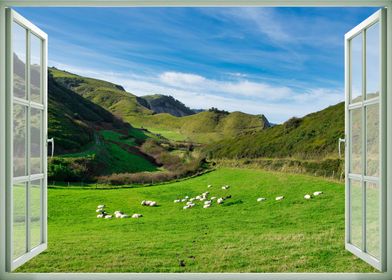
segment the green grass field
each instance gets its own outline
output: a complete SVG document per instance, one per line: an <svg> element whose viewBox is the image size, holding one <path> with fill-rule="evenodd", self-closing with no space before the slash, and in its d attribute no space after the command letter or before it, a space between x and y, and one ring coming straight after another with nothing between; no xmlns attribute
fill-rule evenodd
<svg viewBox="0 0 392 280"><path fill-rule="evenodd" d="M313 177L249 169L236 169L222 168L201 176L183 181L147 187L104 190L76 188L49 188L49 245L48 250L21 267L18 272L375 272L375 270L345 250L344 245L344 184ZM194 208L182 210L184 203L173 203L174 199L186 196L195 196L208 190L213 196L233 195L222 205L213 204L211 208L203 209L200 202ZM127 214L140 213L145 216L140 219L97 219L95 209L98 204L105 204L109 213L119 209ZM142 207L139 202L146 199L158 201L160 207ZM304 200L303 195L315 191L324 191L323 195L311 200ZM266 197L267 201L260 203L256 202L257 197ZM223 184L228 184L232 187L228 190L220 189ZM275 196L284 195L285 200L275 201ZM207 184L212 184L213 188L207 189Z"/></svg>

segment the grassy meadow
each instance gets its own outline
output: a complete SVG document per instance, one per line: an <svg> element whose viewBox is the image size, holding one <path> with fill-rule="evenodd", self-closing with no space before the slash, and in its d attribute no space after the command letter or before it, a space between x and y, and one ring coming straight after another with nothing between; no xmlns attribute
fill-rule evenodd
<svg viewBox="0 0 392 280"><path fill-rule="evenodd" d="M375 270L344 249L344 184L311 176L240 168L220 168L215 171L191 179L147 187L120 188L90 187L53 187L49 189L49 245L48 250L21 267L17 272L375 272ZM183 210L184 203L173 203L176 198L193 197L207 191L215 197L233 195L221 205L214 203L211 208L203 209L200 201L194 208ZM97 219L95 209L98 204L105 204L109 213L119 210L129 214L140 213L144 216L139 219ZM323 195L306 201L302 196L315 191L324 191ZM156 200L159 207L146 207L139 204L143 200ZM275 201L275 196L286 196L282 201ZM231 186L229 190L222 190L221 186L227 184ZM268 198L263 202L255 202L258 197ZM206 188L209 183L213 188Z"/></svg>

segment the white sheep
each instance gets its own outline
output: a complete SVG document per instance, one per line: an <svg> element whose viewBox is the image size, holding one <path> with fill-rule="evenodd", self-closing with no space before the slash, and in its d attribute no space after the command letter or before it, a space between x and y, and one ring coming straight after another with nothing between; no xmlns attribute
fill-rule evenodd
<svg viewBox="0 0 392 280"><path fill-rule="evenodd" d="M142 214L138 214L136 213L132 215L132 218L140 218L144 216Z"/></svg>
<svg viewBox="0 0 392 280"><path fill-rule="evenodd" d="M217 201L218 204L222 204L224 201L224 199L223 198L219 198Z"/></svg>
<svg viewBox="0 0 392 280"><path fill-rule="evenodd" d="M309 199L311 199L311 195L307 194L303 197L308 200Z"/></svg>
<svg viewBox="0 0 392 280"><path fill-rule="evenodd" d="M191 208L189 207L191 206L187 205L183 207L184 210L187 209Z"/></svg>
<svg viewBox="0 0 392 280"><path fill-rule="evenodd" d="M193 202L189 201L185 204L188 205L193 204Z"/></svg>
<svg viewBox="0 0 392 280"><path fill-rule="evenodd" d="M213 202L210 200L209 201L205 201L204 204L205 205L209 205Z"/></svg>
<svg viewBox="0 0 392 280"><path fill-rule="evenodd" d="M211 188L212 186L213 185L208 185L207 188Z"/></svg>
<svg viewBox="0 0 392 280"><path fill-rule="evenodd" d="M211 207L211 204L205 204L207 205L203 205L204 210L205 209Z"/></svg>
<svg viewBox="0 0 392 280"><path fill-rule="evenodd" d="M279 201L284 199L284 196L279 196L274 199L277 201Z"/></svg>
<svg viewBox="0 0 392 280"><path fill-rule="evenodd" d="M197 197L196 195L196 200L200 200L202 198L199 194Z"/></svg>
<svg viewBox="0 0 392 280"><path fill-rule="evenodd" d="M97 218L102 218L106 215L103 214L99 214L98 213Z"/></svg>
<svg viewBox="0 0 392 280"><path fill-rule="evenodd" d="M178 203L182 201L178 199L177 199L173 201L175 202L173 203Z"/></svg>
<svg viewBox="0 0 392 280"><path fill-rule="evenodd" d="M126 214L122 214L120 217L121 219L125 218L129 218L130 217Z"/></svg>
<svg viewBox="0 0 392 280"><path fill-rule="evenodd" d="M192 202L196 199L194 198L190 198L189 201Z"/></svg>
<svg viewBox="0 0 392 280"><path fill-rule="evenodd" d="M189 196L185 196L185 199L189 199Z"/></svg>
<svg viewBox="0 0 392 280"><path fill-rule="evenodd" d="M215 200L217 198L214 196L209 199L211 200Z"/></svg>
<svg viewBox="0 0 392 280"><path fill-rule="evenodd" d="M120 211L115 211L114 213L116 218L122 218L120 217L124 214Z"/></svg>
<svg viewBox="0 0 392 280"><path fill-rule="evenodd" d="M105 215L105 217L103 218L108 219L112 219L113 217L113 215Z"/></svg>
<svg viewBox="0 0 392 280"><path fill-rule="evenodd" d="M318 196L324 193L322 191L318 191L313 193L314 196Z"/></svg>
<svg viewBox="0 0 392 280"><path fill-rule="evenodd" d="M105 205L98 205L97 208L100 209L105 208Z"/></svg>
<svg viewBox="0 0 392 280"><path fill-rule="evenodd" d="M257 202L261 202L266 200L266 198L262 197L258 198L257 197Z"/></svg>
<svg viewBox="0 0 392 280"><path fill-rule="evenodd" d="M158 204L157 203L156 201L152 201L149 205L150 207L154 207Z"/></svg>
<svg viewBox="0 0 392 280"><path fill-rule="evenodd" d="M186 199L181 199L181 202L186 202L188 200Z"/></svg>

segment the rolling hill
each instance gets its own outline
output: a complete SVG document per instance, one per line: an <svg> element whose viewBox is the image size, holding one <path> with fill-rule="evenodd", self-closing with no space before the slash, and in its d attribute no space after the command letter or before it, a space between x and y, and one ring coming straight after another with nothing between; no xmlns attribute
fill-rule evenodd
<svg viewBox="0 0 392 280"><path fill-rule="evenodd" d="M251 131L260 131L270 126L269 122L264 115L252 115L240 112L229 113L215 109L180 117L172 115L177 114L183 115L194 112L178 101L171 97L158 95L143 97L138 97L126 91L120 86L104 81L80 76L54 68L50 68L50 72L53 76L57 83L68 89L73 91L85 98L109 111L135 127L147 129L153 132L172 140L190 141L200 143L207 143L239 135L239 134ZM167 113L156 113L163 111Z"/></svg>
<svg viewBox="0 0 392 280"><path fill-rule="evenodd" d="M209 157L213 158L228 159L256 158L262 157L273 158L287 158L289 157L303 159L321 159L329 156L337 158L337 144L338 138L344 136L344 103L340 103L318 112L312 113L302 118L292 118L283 124L274 126L262 131L253 132L231 139L225 139L208 146L205 150Z"/></svg>

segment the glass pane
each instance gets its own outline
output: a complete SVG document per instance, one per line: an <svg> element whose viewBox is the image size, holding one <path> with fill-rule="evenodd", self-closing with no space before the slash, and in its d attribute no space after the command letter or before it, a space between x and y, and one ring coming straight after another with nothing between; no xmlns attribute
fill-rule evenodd
<svg viewBox="0 0 392 280"><path fill-rule="evenodd" d="M362 109L355 109L350 111L351 129L351 138L350 161L351 165L350 166L350 173L362 174L362 154L361 156L362 150L362 123L361 119L362 113Z"/></svg>
<svg viewBox="0 0 392 280"><path fill-rule="evenodd" d="M378 184L367 182L366 185L366 232L367 252L372 255L378 259L380 259L380 199L379 201L380 194L380 190Z"/></svg>
<svg viewBox="0 0 392 280"><path fill-rule="evenodd" d="M363 54L362 50L363 48L363 37L362 33L354 37L351 41L351 69L350 67L351 73L351 103L357 102L362 100L362 88L363 90L362 84Z"/></svg>
<svg viewBox="0 0 392 280"><path fill-rule="evenodd" d="M17 97L27 99L26 82L26 30L18 24L14 22L12 26L12 32L13 32L12 36L13 58L13 86L14 96Z"/></svg>
<svg viewBox="0 0 392 280"><path fill-rule="evenodd" d="M379 23L377 23L372 26L366 31L366 98L370 99L378 96L380 91L380 36Z"/></svg>
<svg viewBox="0 0 392 280"><path fill-rule="evenodd" d="M30 161L31 167L31 174L37 174L42 173L42 158L41 160L42 152L41 140L42 136L42 111L37 109L31 108L31 144L31 157Z"/></svg>
<svg viewBox="0 0 392 280"><path fill-rule="evenodd" d="M359 181L350 180L350 202L351 224L350 229L351 235L350 237L351 243L359 248L362 248L362 222L363 200L362 187Z"/></svg>
<svg viewBox="0 0 392 280"><path fill-rule="evenodd" d="M27 138L26 133L27 107L18 104L14 104L13 113L14 120L13 121L13 150L14 172L14 177L24 176L27 175L26 164L26 140Z"/></svg>
<svg viewBox="0 0 392 280"><path fill-rule="evenodd" d="M366 107L366 175L371 176L379 176L379 163L380 165L379 149L379 104L375 104Z"/></svg>
<svg viewBox="0 0 392 280"><path fill-rule="evenodd" d="M35 180L37 181L32 181L30 185L30 192L31 214L31 222L30 226L31 232L31 248L37 247L37 246L41 244L41 180Z"/></svg>
<svg viewBox="0 0 392 280"><path fill-rule="evenodd" d="M23 255L27 251L26 244L26 192L27 188L25 183L21 183L23 184L18 184L13 186L13 260Z"/></svg>
<svg viewBox="0 0 392 280"><path fill-rule="evenodd" d="M41 97L41 40L33 34L31 34L31 48L30 53L31 57L30 60L30 82L31 80L30 87L30 94L31 100L35 102L40 103L42 102Z"/></svg>

